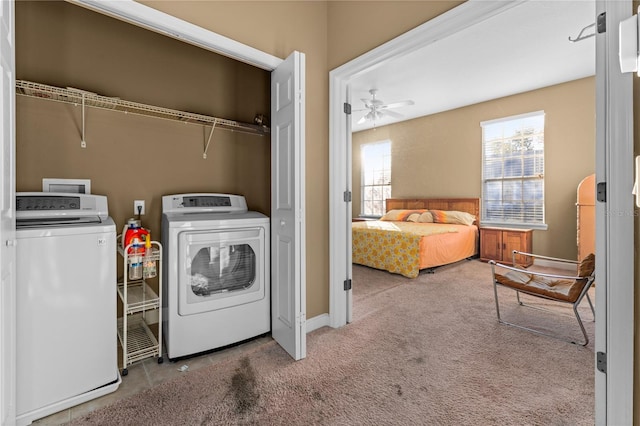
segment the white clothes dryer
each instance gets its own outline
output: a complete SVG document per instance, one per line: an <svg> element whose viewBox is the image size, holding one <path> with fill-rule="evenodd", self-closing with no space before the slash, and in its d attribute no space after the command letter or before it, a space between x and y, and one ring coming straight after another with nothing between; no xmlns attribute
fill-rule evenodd
<svg viewBox="0 0 640 426"><path fill-rule="evenodd" d="M174 359L215 349L268 333L270 329L270 219L259 212L248 211L244 197L237 195L200 193L163 196L162 244L164 248L163 257L163 331L168 359Z"/></svg>

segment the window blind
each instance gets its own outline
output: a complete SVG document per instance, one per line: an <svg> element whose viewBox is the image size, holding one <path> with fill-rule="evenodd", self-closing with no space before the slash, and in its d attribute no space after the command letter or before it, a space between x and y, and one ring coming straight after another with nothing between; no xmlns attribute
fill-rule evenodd
<svg viewBox="0 0 640 426"><path fill-rule="evenodd" d="M385 212L385 200L391 197L391 141L387 141L365 144L361 145L362 173L361 180L362 197L361 216L382 216Z"/></svg>
<svg viewBox="0 0 640 426"><path fill-rule="evenodd" d="M544 111L533 113L520 115L481 123L483 134L482 218L483 223L506 225L545 225L544 194Z"/></svg>

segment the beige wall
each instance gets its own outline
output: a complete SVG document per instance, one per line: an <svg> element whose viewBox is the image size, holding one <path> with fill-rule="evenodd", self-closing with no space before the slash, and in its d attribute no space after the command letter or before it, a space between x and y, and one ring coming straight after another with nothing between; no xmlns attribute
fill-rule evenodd
<svg viewBox="0 0 640 426"><path fill-rule="evenodd" d="M595 78L591 77L568 83L474 105L353 134L353 216L360 214L360 144L387 139L392 140L392 197L481 197L481 145L482 135L480 122L502 117L541 110L545 110L545 190L547 231L534 231L533 250L541 255L577 259L576 232L576 189L581 180L595 171Z"/></svg>
<svg viewBox="0 0 640 426"><path fill-rule="evenodd" d="M329 69L333 69L345 63L451 9L464 2L457 0L435 1L394 1L328 1L328 34L329 52L328 61Z"/></svg>

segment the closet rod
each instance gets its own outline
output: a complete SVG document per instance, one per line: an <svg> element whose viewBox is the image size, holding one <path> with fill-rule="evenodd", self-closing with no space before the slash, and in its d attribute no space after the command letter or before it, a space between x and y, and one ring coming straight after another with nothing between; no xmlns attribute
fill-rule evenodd
<svg viewBox="0 0 640 426"><path fill-rule="evenodd" d="M102 96L79 89L71 88L61 88L38 83L21 80L16 80L16 94L24 96L55 101L77 105L84 102L86 106L103 109L123 112L192 124L215 126L221 129L262 136L270 132L269 127L239 122L231 120L182 111L123 100L119 98Z"/></svg>

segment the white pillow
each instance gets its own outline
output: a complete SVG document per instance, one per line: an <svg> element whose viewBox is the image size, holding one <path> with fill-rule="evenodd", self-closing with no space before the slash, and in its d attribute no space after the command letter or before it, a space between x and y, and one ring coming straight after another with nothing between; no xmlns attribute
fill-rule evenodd
<svg viewBox="0 0 640 426"><path fill-rule="evenodd" d="M425 223L433 223L434 221L432 213L430 211L426 211L419 216L418 222Z"/></svg>
<svg viewBox="0 0 640 426"><path fill-rule="evenodd" d="M411 222L419 222L419 217L420 219L421 215L420 213L412 213L407 217L406 221Z"/></svg>

